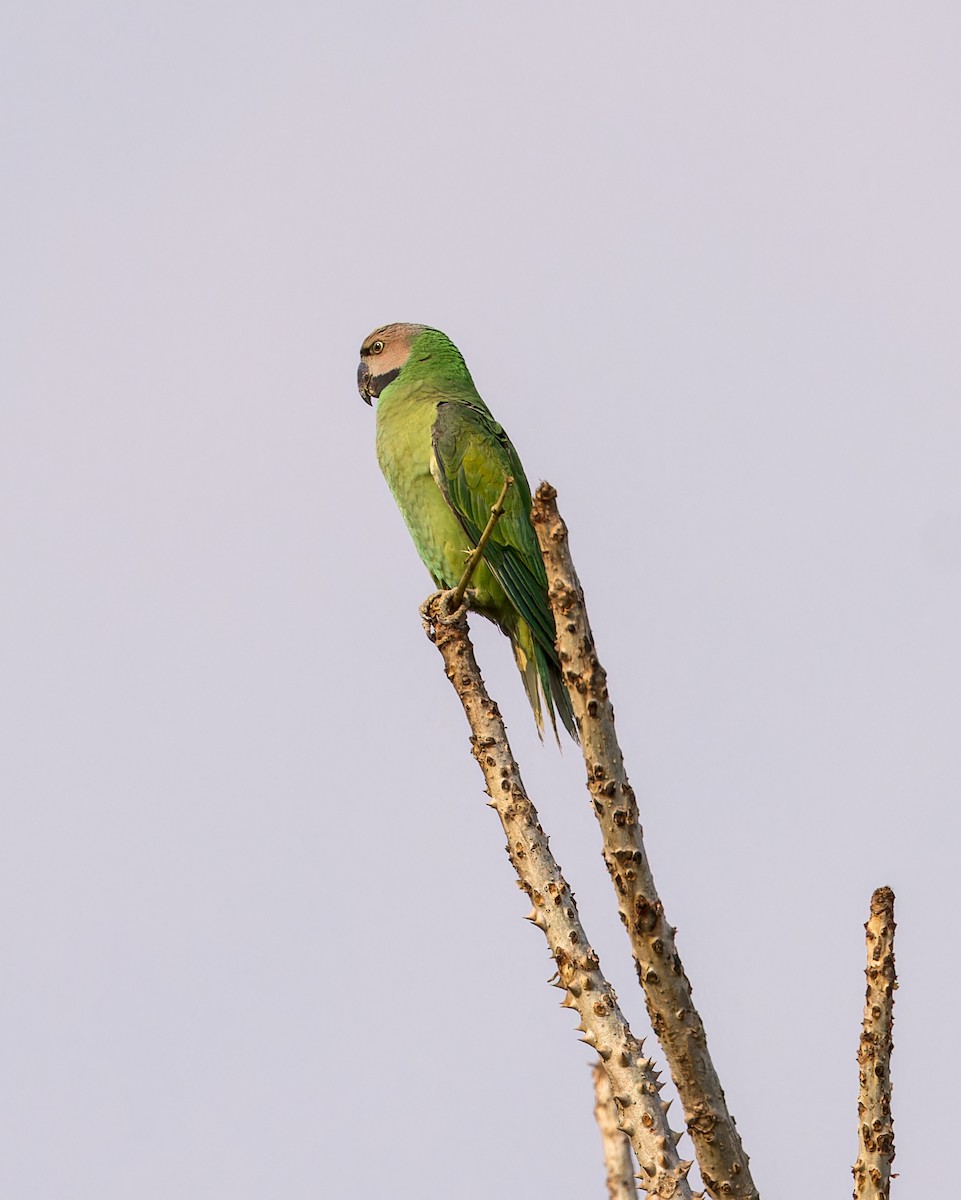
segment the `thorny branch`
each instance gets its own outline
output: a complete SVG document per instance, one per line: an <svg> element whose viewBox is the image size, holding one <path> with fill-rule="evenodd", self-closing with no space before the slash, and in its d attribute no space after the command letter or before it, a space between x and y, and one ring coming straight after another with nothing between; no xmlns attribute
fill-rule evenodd
<svg viewBox="0 0 961 1200"><path fill-rule="evenodd" d="M601 1136L609 1200L637 1200L632 1157L629 1140L619 1127L618 1114L609 1077L602 1063L598 1062L591 1068L595 1097L594 1114Z"/></svg>
<svg viewBox="0 0 961 1200"><path fill-rule="evenodd" d="M894 948L894 895L890 887L881 887L872 894L869 919L866 924L867 964L866 969L867 989L858 1056L860 1085L858 1106L859 1122L859 1159L853 1168L855 1200L888 1200L890 1193L891 1168L895 1155L893 1121L891 1110L892 1085L890 1072L893 1020L894 992L897 988Z"/></svg>
<svg viewBox="0 0 961 1200"><path fill-rule="evenodd" d="M652 1026L663 1048L681 1100L704 1184L711 1196L731 1200L757 1200L758 1195L743 1148L707 1047L704 1025L692 1002L691 989L674 942L675 929L667 922L646 855L634 791L630 785L616 735L605 672L598 659L581 588L569 551L566 527L557 510L555 489L544 482L535 495L532 518L547 569L550 599L557 628L557 647L577 722L592 801L603 835L603 856L615 888L622 921L628 931Z"/></svg>
<svg viewBox="0 0 961 1200"><path fill-rule="evenodd" d="M551 851L535 809L527 795L498 709L486 691L470 641L464 611L451 609L451 593L435 593L420 609L428 635L442 653L447 676L461 701L471 729L472 752L484 775L486 788L506 834L508 852L521 886L533 903L529 919L543 931L557 967L557 986L566 991L562 1005L578 1010L583 1040L597 1051L611 1082L621 1128L630 1138L639 1162L641 1186L655 1197L693 1200L687 1176L692 1163L681 1161L675 1145L680 1135L671 1131L666 1118L667 1104L659 1099L661 1085L651 1060L643 1055L643 1045L632 1034L582 926L571 891Z"/></svg>

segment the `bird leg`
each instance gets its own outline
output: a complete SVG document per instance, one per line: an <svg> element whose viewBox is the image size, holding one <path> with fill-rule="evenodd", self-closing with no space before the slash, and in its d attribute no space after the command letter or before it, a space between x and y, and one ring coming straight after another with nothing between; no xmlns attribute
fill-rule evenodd
<svg viewBox="0 0 961 1200"><path fill-rule="evenodd" d="M499 519L504 514L504 502L508 491L514 481L513 476L507 476L499 496L492 508L490 517L474 550L471 554L459 583L451 595L450 606L451 610L458 610L461 606L472 576L483 556L487 544Z"/></svg>

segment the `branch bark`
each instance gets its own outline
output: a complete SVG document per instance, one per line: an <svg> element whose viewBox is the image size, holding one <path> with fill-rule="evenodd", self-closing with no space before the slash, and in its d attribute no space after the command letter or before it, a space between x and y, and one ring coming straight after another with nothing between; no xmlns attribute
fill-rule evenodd
<svg viewBox="0 0 961 1200"><path fill-rule="evenodd" d="M891 1112L892 1088L890 1066L892 1043L894 993L897 985L894 951L894 895L890 887L881 887L872 894L869 919L865 926L867 950L867 989L858 1056L860 1089L858 1105L859 1125L859 1159L853 1168L855 1200L888 1200L890 1193L891 1168L895 1155L893 1120Z"/></svg>
<svg viewBox="0 0 961 1200"><path fill-rule="evenodd" d="M661 1086L651 1060L643 1055L643 1045L632 1034L582 926L571 890L554 858L535 809L527 795L498 709L486 691L468 634L465 609L450 611L450 593L435 593L421 608L425 629L443 656L446 673L462 704L470 726L472 752L483 773L487 792L505 830L509 855L521 885L533 904L528 918L543 931L557 967L557 985L566 992L562 1005L578 1010L582 1040L597 1050L610 1080L622 1130L630 1137L641 1169L641 1186L655 1197L693 1200L687 1176L692 1163L681 1161L675 1145L680 1135L671 1131L666 1118L667 1104L658 1099Z"/></svg>
<svg viewBox="0 0 961 1200"><path fill-rule="evenodd" d="M610 1081L602 1063L598 1062L591 1068L595 1097L594 1113L601 1135L609 1200L638 1200L629 1140L620 1128L618 1122L618 1110L616 1106Z"/></svg>
<svg viewBox="0 0 961 1200"><path fill-rule="evenodd" d="M691 989L674 942L675 929L666 921L644 846L635 795L630 785L617 739L605 672L599 661L587 615L584 597L570 554L566 527L558 512L554 487L542 482L533 502L532 518L547 569L550 600L557 628L557 647L576 718L593 806L603 834L603 856L616 891L621 918L628 932L652 1027L664 1050L681 1101L704 1184L711 1196L728 1200L758 1200L746 1155L708 1050L703 1023L692 1002Z"/></svg>

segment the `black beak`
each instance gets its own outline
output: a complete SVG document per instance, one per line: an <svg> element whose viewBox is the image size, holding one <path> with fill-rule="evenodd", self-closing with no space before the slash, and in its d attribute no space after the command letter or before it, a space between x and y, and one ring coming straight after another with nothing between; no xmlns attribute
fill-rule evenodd
<svg viewBox="0 0 961 1200"><path fill-rule="evenodd" d="M370 378L370 371L368 365L362 360L358 366L357 377L358 390L362 399L369 405L372 403L372 395L369 389Z"/></svg>

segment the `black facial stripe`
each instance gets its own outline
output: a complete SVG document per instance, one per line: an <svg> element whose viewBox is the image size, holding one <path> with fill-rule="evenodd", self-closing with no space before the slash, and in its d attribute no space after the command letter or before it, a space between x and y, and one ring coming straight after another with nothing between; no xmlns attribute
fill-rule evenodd
<svg viewBox="0 0 961 1200"><path fill-rule="evenodd" d="M399 376L400 368L394 369L371 377L368 387L371 394L377 396Z"/></svg>

